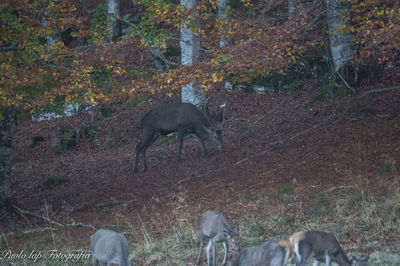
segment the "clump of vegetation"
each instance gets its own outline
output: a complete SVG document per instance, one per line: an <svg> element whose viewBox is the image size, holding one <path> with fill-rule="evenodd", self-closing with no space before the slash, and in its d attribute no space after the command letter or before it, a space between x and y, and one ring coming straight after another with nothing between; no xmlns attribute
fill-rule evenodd
<svg viewBox="0 0 400 266"><path fill-rule="evenodd" d="M397 107L393 112L389 119L395 119L400 113L400 107Z"/></svg>
<svg viewBox="0 0 400 266"><path fill-rule="evenodd" d="M109 117L113 112L113 110L108 106L103 105L103 106L100 107L98 111L98 115L99 119L103 119Z"/></svg>
<svg viewBox="0 0 400 266"><path fill-rule="evenodd" d="M359 111L358 119L361 120L362 120L370 116L372 116L376 115L376 110L373 108L369 108L368 106L367 108L363 108L363 109Z"/></svg>
<svg viewBox="0 0 400 266"><path fill-rule="evenodd" d="M393 170L392 167L392 165L387 163L385 163L381 168L379 171L379 175L382 176L389 174L391 174Z"/></svg>
<svg viewBox="0 0 400 266"><path fill-rule="evenodd" d="M33 148L37 146L39 142L41 142L45 140L43 136L41 135L34 135L36 136L32 136L31 139L29 146L29 148Z"/></svg>
<svg viewBox="0 0 400 266"><path fill-rule="evenodd" d="M140 96L142 97L128 99L125 103L125 106L129 108L133 108L140 104L149 100L149 96L145 95L144 96Z"/></svg>
<svg viewBox="0 0 400 266"><path fill-rule="evenodd" d="M108 68L104 66L99 63L96 63L91 73L90 74L91 80L95 83L100 86L105 87L111 84L113 80L112 75L113 68Z"/></svg>
<svg viewBox="0 0 400 266"><path fill-rule="evenodd" d="M370 189L367 182L358 184L353 192L345 195L338 199L336 203L337 207L336 212L337 218L341 226L341 230L345 233L358 234L364 237L369 242L376 237L382 237L400 234L400 190L397 185L392 186L396 188L384 197L379 197L379 195L375 195Z"/></svg>
<svg viewBox="0 0 400 266"><path fill-rule="evenodd" d="M136 243L130 256L137 264L144 265L181 265L194 260L194 254L197 254L198 250L199 237L197 225L193 222L193 218L184 202L174 202L175 206L170 213L164 216L164 220L167 220L171 222L169 226L156 228L164 236L160 238L156 238L151 235L149 231L149 225L142 222L139 232L140 243Z"/></svg>
<svg viewBox="0 0 400 266"><path fill-rule="evenodd" d="M49 176L43 184L46 188L50 188L54 187L70 182L69 178L53 176Z"/></svg>
<svg viewBox="0 0 400 266"><path fill-rule="evenodd" d="M81 128L74 128L67 126L61 128L60 132L63 136L59 142L57 146L57 151L59 152L73 149L81 139L86 139L92 142L95 138L95 135L93 126L88 126Z"/></svg>
<svg viewBox="0 0 400 266"><path fill-rule="evenodd" d="M107 12L108 8L107 3L99 3L91 20L90 21L90 25L91 37L88 41L88 43L92 44L103 43L106 41L108 33L107 24Z"/></svg>
<svg viewBox="0 0 400 266"><path fill-rule="evenodd" d="M323 196L320 195L313 201L312 206L312 215L315 216L325 216L330 214L331 212L330 203L329 199Z"/></svg>
<svg viewBox="0 0 400 266"><path fill-rule="evenodd" d="M157 74L157 70L156 70L153 68L129 68L128 67L127 72L129 75L133 80L146 79L150 78Z"/></svg>
<svg viewBox="0 0 400 266"><path fill-rule="evenodd" d="M292 186L289 184L285 184L283 185L282 185L279 191L279 194L282 196L286 197L290 197L294 195L294 191Z"/></svg>
<svg viewBox="0 0 400 266"><path fill-rule="evenodd" d="M242 122L241 121L239 125L241 132L243 132L245 134L250 134L254 132L254 128L249 125L249 123Z"/></svg>
<svg viewBox="0 0 400 266"><path fill-rule="evenodd" d="M343 80L339 78L337 74L333 73L326 77L326 79L321 79L321 84L322 86L318 93L311 99L308 105L312 105L317 102L323 101L327 99L340 98L345 96L349 94L349 91Z"/></svg>

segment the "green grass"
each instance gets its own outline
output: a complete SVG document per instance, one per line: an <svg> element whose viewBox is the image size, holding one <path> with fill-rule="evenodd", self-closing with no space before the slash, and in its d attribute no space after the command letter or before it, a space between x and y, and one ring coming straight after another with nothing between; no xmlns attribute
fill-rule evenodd
<svg viewBox="0 0 400 266"><path fill-rule="evenodd" d="M129 108L133 108L140 104L141 103L148 101L150 98L149 96L145 95L144 96L140 96L142 97L128 99L125 103L125 106Z"/></svg>

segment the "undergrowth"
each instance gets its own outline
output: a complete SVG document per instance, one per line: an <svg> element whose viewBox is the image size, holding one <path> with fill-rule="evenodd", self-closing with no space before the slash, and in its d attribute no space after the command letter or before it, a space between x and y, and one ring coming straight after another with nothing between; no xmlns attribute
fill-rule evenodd
<svg viewBox="0 0 400 266"><path fill-rule="evenodd" d="M345 186L335 187L316 194L314 199L306 200L303 196L304 188L288 185L284 185L278 190L255 194L244 192L229 201L231 206L242 206L245 211L238 217L241 237L241 247L255 245L274 239L286 239L296 230L320 230L333 232L348 255L362 257L370 253L370 265L400 265L400 244L389 247L381 246L400 233L400 177L394 162L389 161L384 165L391 165L392 172L390 178L386 176L384 180L379 179L374 183L369 179L362 176L354 177ZM130 258L137 265L193 265L197 258L199 243L199 214L205 210L201 203L194 209L187 205L187 194L178 194L162 200L156 199L168 208L161 212L150 205L146 211L154 218L144 221L138 213L136 225L132 225L125 219L120 220L126 224L118 229L122 233L131 232L127 235L131 248ZM89 253L89 245L72 251L65 247L73 246L74 239L56 231L49 231L25 236L18 228L14 228L15 234L12 236L2 237L1 253L8 250L7 240L17 238L23 243L20 248L27 252L56 249L66 254L82 251ZM44 262L53 265L86 265L89 259L82 259L77 262L62 262L58 260L33 262L28 259L13 260L14 265L40 265ZM394 189L383 194L378 190L379 182L384 182ZM223 246L217 244L217 257L219 264L223 257ZM228 260L230 266L238 254L230 250ZM207 262L204 248L201 259L203 265ZM227 218L233 228L234 223L228 213ZM4 259L1 265L9 265ZM294 265L294 257L289 265ZM311 258L308 265L312 265Z"/></svg>

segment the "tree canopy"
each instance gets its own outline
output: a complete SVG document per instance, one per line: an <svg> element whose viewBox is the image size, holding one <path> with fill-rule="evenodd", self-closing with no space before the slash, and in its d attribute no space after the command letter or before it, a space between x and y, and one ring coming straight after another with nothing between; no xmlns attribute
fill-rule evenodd
<svg viewBox="0 0 400 266"><path fill-rule="evenodd" d="M127 30L113 42L107 42L107 9L103 1L51 0L34 1L24 0L8 0L0 3L0 70L0 108L16 105L18 109L34 110L37 106L44 106L58 102L97 102L123 99L161 92L170 95L178 93L182 85L194 82L205 90L212 90L227 81L237 84L249 83L261 77L267 78L275 74L282 75L306 64L305 58L311 54L322 51L328 58L329 37L326 20L327 15L325 1L298 1L297 12L293 15L288 13L288 1L250 0L232 0L227 10L230 20L218 16L218 0L200 0L192 11L182 7L177 1L163 0L139 0L125 1L123 11L118 18ZM394 64L398 63L400 44L400 6L396 1L360 0L337 0L349 8L341 15L350 19L351 24L338 26L337 32L352 32L355 52L352 62L356 67L365 66L375 71ZM201 37L201 59L198 63L178 68L179 62L179 28L185 24ZM150 61L148 47L158 45L170 68L162 73L155 70ZM141 18L133 22L128 19L128 14ZM227 40L228 45L220 47L221 38Z"/></svg>

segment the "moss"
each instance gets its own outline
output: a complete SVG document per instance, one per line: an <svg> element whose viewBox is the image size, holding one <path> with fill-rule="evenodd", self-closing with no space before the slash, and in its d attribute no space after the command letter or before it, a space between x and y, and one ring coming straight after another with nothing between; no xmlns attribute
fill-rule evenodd
<svg viewBox="0 0 400 266"><path fill-rule="evenodd" d="M43 184L46 188L50 188L55 187L69 182L71 181L67 178L63 177L51 176L50 178L49 176Z"/></svg>
<svg viewBox="0 0 400 266"><path fill-rule="evenodd" d="M359 111L358 118L360 120L362 120L370 116L372 116L376 115L376 110L373 108L372 108L366 107L368 108L364 108Z"/></svg>
<svg viewBox="0 0 400 266"><path fill-rule="evenodd" d="M142 96L141 97L128 99L125 103L125 106L129 108L133 108L142 103L148 101L150 97L146 95Z"/></svg>
<svg viewBox="0 0 400 266"><path fill-rule="evenodd" d="M40 135L36 135L31 137L31 141L29 147L29 148L33 148L37 146L38 143L44 141L44 137Z"/></svg>

